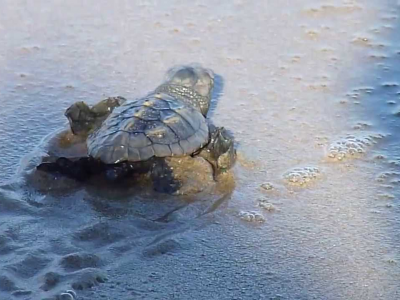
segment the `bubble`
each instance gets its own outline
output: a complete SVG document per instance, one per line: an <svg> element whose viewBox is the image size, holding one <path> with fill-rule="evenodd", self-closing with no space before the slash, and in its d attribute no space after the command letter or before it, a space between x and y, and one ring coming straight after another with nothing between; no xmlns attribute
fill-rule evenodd
<svg viewBox="0 0 400 300"><path fill-rule="evenodd" d="M59 295L58 298L60 300L76 300L77 298L76 293L72 290L68 290L64 292Z"/></svg>
<svg viewBox="0 0 400 300"><path fill-rule="evenodd" d="M24 46L20 48L20 52L24 54L29 54L33 52L38 51L42 48L36 45L26 45L28 46Z"/></svg>
<svg viewBox="0 0 400 300"><path fill-rule="evenodd" d="M371 86L362 86L360 87L355 88L352 90L359 93L370 94L374 91L374 88Z"/></svg>
<svg viewBox="0 0 400 300"><path fill-rule="evenodd" d="M316 167L298 167L300 168L295 168L285 173L283 176L284 179L288 184L298 186L305 186L310 183L314 181L321 176L320 170Z"/></svg>
<svg viewBox="0 0 400 300"><path fill-rule="evenodd" d="M258 206L265 210L269 212L273 212L277 210L276 209L275 206L266 199L259 199L258 202Z"/></svg>
<svg viewBox="0 0 400 300"><path fill-rule="evenodd" d="M244 59L240 57L234 56L230 56L225 58L227 61L228 62L232 64L240 64L244 62Z"/></svg>
<svg viewBox="0 0 400 300"><path fill-rule="evenodd" d="M300 55L292 55L290 60L292 63L296 63L300 61L302 58L302 56Z"/></svg>
<svg viewBox="0 0 400 300"><path fill-rule="evenodd" d="M374 159L377 160L385 160L386 158L386 156L382 154L378 154L374 156Z"/></svg>
<svg viewBox="0 0 400 300"><path fill-rule="evenodd" d="M386 54L382 53L372 53L368 55L369 57L370 58L376 60L383 60L388 59L388 56Z"/></svg>
<svg viewBox="0 0 400 300"><path fill-rule="evenodd" d="M307 37L311 39L317 39L320 33L316 30L311 29L309 30L308 30L305 32Z"/></svg>
<svg viewBox="0 0 400 300"><path fill-rule="evenodd" d="M385 82L381 84L383 88L384 87L389 88L398 87L399 85L399 83L397 82Z"/></svg>
<svg viewBox="0 0 400 300"><path fill-rule="evenodd" d="M264 223L265 221L265 219L263 215L258 212L254 211L240 211L238 214L238 216L241 220L252 223Z"/></svg>
<svg viewBox="0 0 400 300"><path fill-rule="evenodd" d="M348 3L340 5L327 4L323 4L319 5L319 6L306 8L304 11L307 14L316 16L321 15L332 15L345 14L349 14L357 11L362 10L362 7L353 3Z"/></svg>
<svg viewBox="0 0 400 300"><path fill-rule="evenodd" d="M274 189L273 185L271 183L267 182L262 184L261 185L260 187L264 190L267 191L270 191Z"/></svg>
<svg viewBox="0 0 400 300"><path fill-rule="evenodd" d="M388 193L380 193L382 194L378 194L378 196L380 199L389 200L394 200L396 198L395 195Z"/></svg>
<svg viewBox="0 0 400 300"><path fill-rule="evenodd" d="M368 134L370 135L360 136L349 135L345 137L335 141L329 145L327 153L328 158L335 161L342 161L349 158L356 158L361 156L372 146L377 143L378 140L382 139L385 136L381 134Z"/></svg>
<svg viewBox="0 0 400 300"><path fill-rule="evenodd" d="M397 261L394 259L388 258L390 259L385 260L388 262L386 263L393 264L397 264Z"/></svg>
<svg viewBox="0 0 400 300"><path fill-rule="evenodd" d="M325 82L314 82L312 83L308 83L307 85L308 89L313 90L325 90L329 89L329 84Z"/></svg>
<svg viewBox="0 0 400 300"><path fill-rule="evenodd" d="M353 129L358 130L364 130L369 128L373 125L371 123L365 122L357 122L353 127Z"/></svg>
<svg viewBox="0 0 400 300"><path fill-rule="evenodd" d="M356 100L354 99L359 99L360 97L360 91L356 90L353 90L353 91L346 93L346 96L351 99Z"/></svg>
<svg viewBox="0 0 400 300"><path fill-rule="evenodd" d="M398 19L398 15L396 14L387 13L381 16L382 21L383 20L388 21L394 21Z"/></svg>
<svg viewBox="0 0 400 300"><path fill-rule="evenodd" d="M369 37L363 36L358 36L360 37L355 37L352 41L353 44L361 46L372 47L371 41Z"/></svg>
<svg viewBox="0 0 400 300"><path fill-rule="evenodd" d="M376 180L377 182L384 183L389 182L392 184L396 184L397 182L400 178L400 172L394 171L386 171L377 175Z"/></svg>

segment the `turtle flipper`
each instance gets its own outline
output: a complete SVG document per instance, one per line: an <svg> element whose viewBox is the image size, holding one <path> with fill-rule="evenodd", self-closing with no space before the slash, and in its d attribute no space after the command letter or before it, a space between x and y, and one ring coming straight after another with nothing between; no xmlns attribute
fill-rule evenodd
<svg viewBox="0 0 400 300"><path fill-rule="evenodd" d="M95 115L88 106L85 102L81 101L82 102L77 102L73 104L66 110L65 115L69 122L71 129L72 133L76 135L84 134L88 134L94 124Z"/></svg>
<svg viewBox="0 0 400 300"><path fill-rule="evenodd" d="M96 116L97 117L107 117L116 107L121 106L125 101L126 103L126 99L120 96L116 97L110 97L106 99L101 101L92 107L92 111Z"/></svg>
<svg viewBox="0 0 400 300"><path fill-rule="evenodd" d="M213 166L214 172L215 177L221 173L231 168L234 164L236 160L236 151L234 147L234 141L232 137L227 132L224 127L216 127L210 124L209 128L210 136L210 140L207 146L201 149L201 151L197 154L204 158Z"/></svg>
<svg viewBox="0 0 400 300"><path fill-rule="evenodd" d="M105 165L102 163L90 157L85 157L74 160L63 157L59 157L55 162L44 162L37 166L38 170L50 173L58 173L63 175L77 180L78 181L85 181L94 175L103 172L105 169Z"/></svg>
<svg viewBox="0 0 400 300"><path fill-rule="evenodd" d="M66 110L65 115L69 121L72 133L76 135L87 135L93 130L99 127L102 123L111 113L115 108L122 105L126 100L125 98L121 97L111 97L101 101L95 105L91 109L84 101L77 102L73 104Z"/></svg>
<svg viewBox="0 0 400 300"><path fill-rule="evenodd" d="M171 169L163 158L154 159L151 169L150 174L153 183L153 187L156 192L164 193L169 194L173 194L179 190L181 186L180 182L174 178L172 169Z"/></svg>
<svg viewBox="0 0 400 300"><path fill-rule="evenodd" d="M111 182L118 182L125 178L126 178L133 174L144 174L149 172L150 170L149 162L142 162L134 163L124 162L116 164L106 164L92 157L84 157L76 159L72 159L61 157L54 162L44 162L37 166L38 170L50 173L57 173L82 182L87 180L96 175L102 175L107 180Z"/></svg>

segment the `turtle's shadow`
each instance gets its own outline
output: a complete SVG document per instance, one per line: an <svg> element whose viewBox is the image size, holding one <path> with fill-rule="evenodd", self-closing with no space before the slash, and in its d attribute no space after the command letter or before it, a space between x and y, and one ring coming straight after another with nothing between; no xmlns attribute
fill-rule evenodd
<svg viewBox="0 0 400 300"><path fill-rule="evenodd" d="M214 88L212 93L211 102L210 108L208 114L207 118L211 118L213 117L219 101L223 94L224 84L224 80L222 76L218 74L214 74Z"/></svg>
<svg viewBox="0 0 400 300"><path fill-rule="evenodd" d="M223 92L225 84L225 80L224 79L221 75L214 73L214 88L212 94L211 103L209 111L207 117L208 119L212 119L214 115L221 97L223 96ZM230 138L234 139L234 135L231 129L229 128L225 128L225 130L228 134ZM234 144L238 144L236 140ZM223 124L222 127L224 127Z"/></svg>

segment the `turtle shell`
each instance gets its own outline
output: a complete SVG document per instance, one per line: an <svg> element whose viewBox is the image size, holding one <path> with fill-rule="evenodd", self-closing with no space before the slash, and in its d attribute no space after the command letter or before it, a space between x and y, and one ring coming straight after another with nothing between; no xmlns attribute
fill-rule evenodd
<svg viewBox="0 0 400 300"><path fill-rule="evenodd" d="M113 112L103 123L100 128L88 137L87 143L89 155L108 164L112 164L124 161L134 162L147 160L152 157L186 156L191 154L208 143L209 133L207 121L200 111L188 104L164 93L154 93L144 98L131 102L126 103L116 108Z"/></svg>

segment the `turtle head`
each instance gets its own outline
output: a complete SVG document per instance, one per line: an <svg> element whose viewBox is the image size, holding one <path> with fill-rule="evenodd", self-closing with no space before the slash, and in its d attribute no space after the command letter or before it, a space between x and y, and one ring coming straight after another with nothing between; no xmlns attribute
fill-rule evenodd
<svg viewBox="0 0 400 300"><path fill-rule="evenodd" d="M212 71L204 68L198 65L190 65L188 66L182 66L176 67L168 71L167 76L167 81L169 84L181 86L186 87L191 89L201 96L198 100L203 115L207 114L210 104L212 91L214 86L214 75Z"/></svg>

